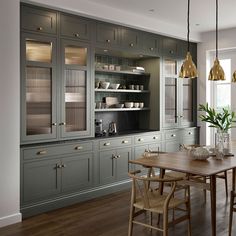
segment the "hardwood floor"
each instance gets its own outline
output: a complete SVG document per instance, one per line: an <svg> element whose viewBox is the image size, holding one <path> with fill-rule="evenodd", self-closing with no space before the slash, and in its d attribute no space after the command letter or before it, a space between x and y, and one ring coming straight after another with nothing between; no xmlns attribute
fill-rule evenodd
<svg viewBox="0 0 236 236"><path fill-rule="evenodd" d="M130 195L130 191L123 191L75 205L53 211L33 217L27 219L20 223L5 227L0 229L0 235L3 236L126 236L128 228L129 203ZM192 221L192 236L206 236L211 235L210 206L209 192L207 195L207 202L205 205L202 191L192 188L191 193ZM229 207L229 198L226 199L225 194L224 181L218 179L217 184L217 235L222 236L228 235ZM170 228L169 233L170 236L182 236L187 235L187 226L186 221ZM133 236L158 236L162 234L152 231L140 226L134 226ZM232 235L236 235L236 225L233 224L233 230ZM236 215L235 213L234 218L233 222L236 222ZM228 189L232 189L230 185Z"/></svg>

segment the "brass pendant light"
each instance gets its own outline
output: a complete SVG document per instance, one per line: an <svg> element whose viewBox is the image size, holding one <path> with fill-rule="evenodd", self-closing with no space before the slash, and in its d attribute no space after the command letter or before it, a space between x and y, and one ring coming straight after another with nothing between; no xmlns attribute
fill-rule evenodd
<svg viewBox="0 0 236 236"><path fill-rule="evenodd" d="M193 61L192 62L192 57L190 53L190 44L189 39L190 29L189 24L190 6L190 0L188 0L188 4L187 19L187 39L188 47L187 51L186 58L183 63L180 70L179 77L182 78L194 78L198 77L198 75L196 67Z"/></svg>
<svg viewBox="0 0 236 236"><path fill-rule="evenodd" d="M220 65L220 63L218 59L218 0L216 0L216 56L213 67L211 69L209 75L208 80L213 81L225 80L225 74L223 69Z"/></svg>
<svg viewBox="0 0 236 236"><path fill-rule="evenodd" d="M236 83L236 71L234 71L232 78L232 82L235 83Z"/></svg>

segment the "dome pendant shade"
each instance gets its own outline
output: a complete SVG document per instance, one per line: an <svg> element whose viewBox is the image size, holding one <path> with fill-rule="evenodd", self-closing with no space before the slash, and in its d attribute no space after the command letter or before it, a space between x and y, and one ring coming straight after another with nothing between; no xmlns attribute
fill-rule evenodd
<svg viewBox="0 0 236 236"><path fill-rule="evenodd" d="M232 78L232 82L236 83L236 71L234 71Z"/></svg>
<svg viewBox="0 0 236 236"><path fill-rule="evenodd" d="M208 80L213 81L225 80L225 74L223 69L220 65L220 63L217 57L214 62L214 64L210 71L210 73L208 79Z"/></svg>
<svg viewBox="0 0 236 236"><path fill-rule="evenodd" d="M187 52L186 58L183 63L180 70L179 77L182 78L194 78L198 77L198 75L196 67L193 61L192 62L192 57L190 53L191 52Z"/></svg>

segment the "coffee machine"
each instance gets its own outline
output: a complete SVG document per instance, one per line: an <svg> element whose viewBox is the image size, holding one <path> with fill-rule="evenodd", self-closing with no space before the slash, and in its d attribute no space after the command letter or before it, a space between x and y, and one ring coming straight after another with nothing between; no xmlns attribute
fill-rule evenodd
<svg viewBox="0 0 236 236"><path fill-rule="evenodd" d="M95 119L95 136L98 137L103 136L102 121L102 119Z"/></svg>

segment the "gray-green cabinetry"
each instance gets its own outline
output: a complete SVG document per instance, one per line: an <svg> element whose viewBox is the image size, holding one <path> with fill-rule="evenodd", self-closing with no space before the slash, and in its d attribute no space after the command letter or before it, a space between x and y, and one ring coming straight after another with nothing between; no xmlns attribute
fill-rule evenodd
<svg viewBox="0 0 236 236"><path fill-rule="evenodd" d="M83 40L87 40L87 41L91 39L91 22L85 18L80 17L78 16L74 16L61 13L60 18L60 32L61 36L77 39Z"/></svg>
<svg viewBox="0 0 236 236"><path fill-rule="evenodd" d="M106 184L123 180L128 179L129 164L128 163L130 159L131 161L132 155L132 151L131 147L132 143L132 138L130 137L124 137L120 138L113 138L101 140L99 142L99 150L100 148L99 157L99 172L100 184Z"/></svg>
<svg viewBox="0 0 236 236"><path fill-rule="evenodd" d="M180 60L171 58L163 58L163 76L161 81L162 87L161 85L163 95L162 110L162 121L163 119L162 126L164 128L170 128L191 127L196 124L196 110L194 109L196 106L196 79L179 78L178 74L182 63Z"/></svg>
<svg viewBox="0 0 236 236"><path fill-rule="evenodd" d="M28 33L22 33L21 38L21 112L21 142L28 142L43 141L49 139L55 140L57 137L57 111L56 107L57 102L56 97L57 99L57 74L56 70L57 58L57 42L56 38L48 36Z"/></svg>
<svg viewBox="0 0 236 236"><path fill-rule="evenodd" d="M30 7L29 5L25 6L26 5L21 5L21 28L23 29L32 31L37 32L51 34L56 34L57 32L57 12L52 10L48 10L44 8L40 8Z"/></svg>
<svg viewBox="0 0 236 236"><path fill-rule="evenodd" d="M23 213L25 208L29 204L40 202L46 200L51 200L59 196L71 193L79 192L92 186L93 182L93 142L75 142L70 144L52 145L43 145L35 147L21 148L21 202Z"/></svg>

